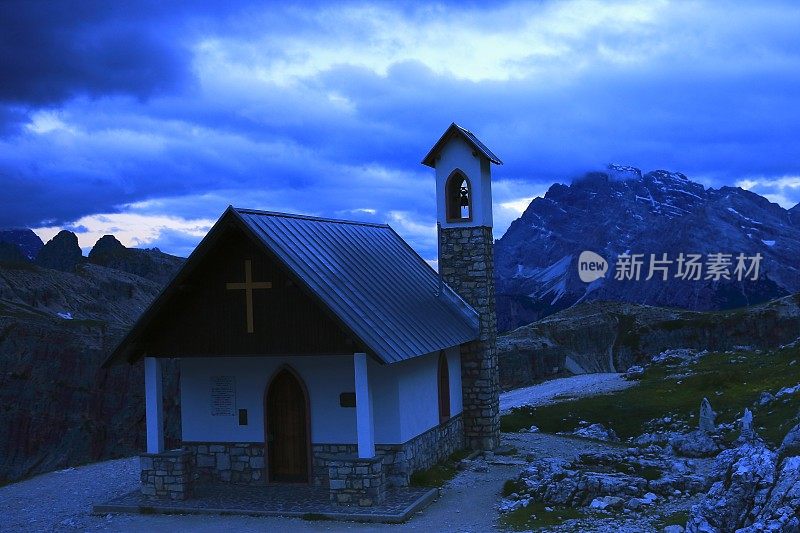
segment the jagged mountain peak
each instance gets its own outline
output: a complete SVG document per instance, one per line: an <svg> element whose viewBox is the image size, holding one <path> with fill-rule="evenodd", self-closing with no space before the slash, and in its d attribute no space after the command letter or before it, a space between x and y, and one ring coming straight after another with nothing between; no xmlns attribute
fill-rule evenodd
<svg viewBox="0 0 800 533"><path fill-rule="evenodd" d="M696 310L714 310L760 302L800 290L800 273L796 266L796 257L800 256L800 207L788 211L755 193L737 187L707 188L679 172L657 170L644 173L636 167L610 165L604 172L589 172L567 185L559 183L552 185L543 198L534 199L520 218L513 222L495 246L499 326L503 329L528 323L580 302L598 298ZM624 252L648 254L711 253L760 254L764 257L759 283L700 282L677 284L673 282L625 283L612 280L615 259ZM590 284L583 283L578 277L577 262L580 255L585 249L598 253L609 262L612 273Z"/></svg>
<svg viewBox="0 0 800 533"><path fill-rule="evenodd" d="M642 179L642 171L638 168L631 166L616 164L612 163L607 166L608 175L613 180Z"/></svg>
<svg viewBox="0 0 800 533"><path fill-rule="evenodd" d="M69 272L74 270L76 266L84 260L78 241L77 234L67 230L62 230L47 242L37 255L36 262L39 266Z"/></svg>
<svg viewBox="0 0 800 533"><path fill-rule="evenodd" d="M98 240L90 252L88 258L91 263L132 273L148 279L163 283L170 279L179 266L183 263L183 259L164 253L157 249L148 249L128 248L112 235L105 235Z"/></svg>
<svg viewBox="0 0 800 533"><path fill-rule="evenodd" d="M90 252L88 257L91 259L103 254L118 254L123 253L127 249L114 235L103 235L95 244Z"/></svg>

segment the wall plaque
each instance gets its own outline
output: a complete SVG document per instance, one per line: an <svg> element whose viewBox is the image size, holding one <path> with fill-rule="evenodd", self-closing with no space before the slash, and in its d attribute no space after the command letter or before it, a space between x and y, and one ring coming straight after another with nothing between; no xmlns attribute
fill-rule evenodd
<svg viewBox="0 0 800 533"><path fill-rule="evenodd" d="M344 392L340 394L340 407L356 407L356 397L355 392Z"/></svg>
<svg viewBox="0 0 800 533"><path fill-rule="evenodd" d="M210 405L212 416L234 416L236 400L235 395L235 376L211 376L211 383Z"/></svg>

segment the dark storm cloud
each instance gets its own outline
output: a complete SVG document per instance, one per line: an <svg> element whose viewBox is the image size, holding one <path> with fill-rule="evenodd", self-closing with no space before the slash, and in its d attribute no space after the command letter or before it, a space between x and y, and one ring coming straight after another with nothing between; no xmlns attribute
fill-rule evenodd
<svg viewBox="0 0 800 533"><path fill-rule="evenodd" d="M722 8L713 3L601 3L589 9L581 3L551 2L482 8L479 4L396 8L383 4L264 6L227 3L222 7L212 3L126 4L57 4L18 4L20 13L2 19L3 27L30 28L2 40L2 71L18 73L0 91L0 160L0 189L12 199L0 213L0 225L71 225L84 216L102 213L166 215L192 220L216 218L226 204L391 222L429 257L433 257L433 176L419 161L452 120L475 131L506 163L495 169L495 203L507 223L525 200L588 170L603 168L609 162L681 171L712 186L732 185L744 180L784 204L800 202L800 106L800 51L796 34L800 11L792 3ZM165 230L159 243L184 250L199 237ZM84 234L98 231L87 220Z"/></svg>
<svg viewBox="0 0 800 533"><path fill-rule="evenodd" d="M110 94L130 94L140 98L146 98L156 93L172 90L188 81L190 55L175 39L176 34L172 25L180 22L163 16L170 15L165 3L96 1L4 1L0 6L0 100L33 105L54 104L80 94L95 96Z"/></svg>

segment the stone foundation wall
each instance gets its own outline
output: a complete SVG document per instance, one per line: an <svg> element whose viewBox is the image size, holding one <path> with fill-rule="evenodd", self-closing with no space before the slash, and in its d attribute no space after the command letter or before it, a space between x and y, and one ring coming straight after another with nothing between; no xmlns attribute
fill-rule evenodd
<svg viewBox="0 0 800 533"><path fill-rule="evenodd" d="M185 500L191 497L192 480L190 474L190 454L183 450L174 450L157 454L141 454L140 459L140 469L141 491L144 496L153 499Z"/></svg>
<svg viewBox="0 0 800 533"><path fill-rule="evenodd" d="M473 449L491 450L499 446L500 430L499 399L499 374L496 344L497 334L492 228L487 227L440 228L439 235L440 252L439 267L444 281L480 314L480 332L478 340L461 345L461 362L462 374L464 433L467 446Z"/></svg>
<svg viewBox="0 0 800 533"><path fill-rule="evenodd" d="M464 430L462 417L460 414L403 444L376 444L376 455L382 459L386 484L390 487L408 486L412 473L429 468L464 447ZM266 483L265 472L264 443L209 443L189 442L182 445L187 455L192 481L213 482L227 482L239 484L260 485ZM333 457L357 456L357 444L312 444L312 482L318 486L329 487L329 466L326 458Z"/></svg>
<svg viewBox="0 0 800 533"><path fill-rule="evenodd" d="M315 486L329 487L328 459L332 457L344 457L355 456L357 453L357 445L353 444L312 444L312 480Z"/></svg>
<svg viewBox="0 0 800 533"><path fill-rule="evenodd" d="M323 455L319 458L327 464L330 498L331 502L342 505L371 506L384 502L386 486L381 456L367 459L344 455L327 456Z"/></svg>
<svg viewBox="0 0 800 533"><path fill-rule="evenodd" d="M194 480L229 482L239 484L261 485L265 483L265 472L264 443L199 443L193 442L182 445L190 456L190 465Z"/></svg>
<svg viewBox="0 0 800 533"><path fill-rule="evenodd" d="M382 459L387 487L400 487L409 485L411 473L429 468L465 446L462 415L456 415L444 423L431 429L403 444L392 445L376 444L376 455ZM313 444L313 480L316 486L329 486L327 458L337 456L353 456L357 454L357 444Z"/></svg>

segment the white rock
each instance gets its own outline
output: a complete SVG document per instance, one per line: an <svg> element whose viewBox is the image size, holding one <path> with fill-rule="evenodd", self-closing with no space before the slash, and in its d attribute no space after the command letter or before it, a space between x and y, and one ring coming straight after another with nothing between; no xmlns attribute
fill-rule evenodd
<svg viewBox="0 0 800 533"><path fill-rule="evenodd" d="M613 430L605 427L601 424L592 424L588 426L580 428L572 433L573 435L581 437L610 442L620 442L619 438Z"/></svg>
<svg viewBox="0 0 800 533"><path fill-rule="evenodd" d="M594 498L589 506L590 508L604 510L608 508L614 509L622 507L624 502L622 498L613 496L604 496L602 497Z"/></svg>
<svg viewBox="0 0 800 533"><path fill-rule="evenodd" d="M751 442L757 437L753 428L753 416L751 411L747 408L745 408L743 415L740 420L741 432L739 439L744 442Z"/></svg>
<svg viewBox="0 0 800 533"><path fill-rule="evenodd" d="M713 410L710 403L707 398L703 398L700 409L699 429L707 433L713 433L715 430L715 422L716 414Z"/></svg>
<svg viewBox="0 0 800 533"><path fill-rule="evenodd" d="M525 498L516 500L506 499L502 499L498 507L499 512L503 513L507 513L521 508L526 507L530 504L531 498Z"/></svg>
<svg viewBox="0 0 800 533"><path fill-rule="evenodd" d="M634 365L629 368L628 369L623 376L624 379L632 380L636 380L640 379L644 376L645 370L642 366L638 365Z"/></svg>
<svg viewBox="0 0 800 533"><path fill-rule="evenodd" d="M800 383L792 387L786 387L777 392L775 396L776 398L780 398L784 396L791 395L796 394L794 393L800 392Z"/></svg>
<svg viewBox="0 0 800 533"><path fill-rule="evenodd" d="M767 405L775 400L775 396L768 392L765 391L760 394L757 404L762 407Z"/></svg>

